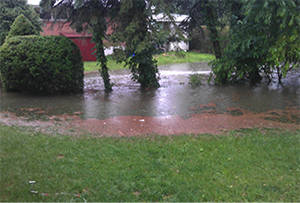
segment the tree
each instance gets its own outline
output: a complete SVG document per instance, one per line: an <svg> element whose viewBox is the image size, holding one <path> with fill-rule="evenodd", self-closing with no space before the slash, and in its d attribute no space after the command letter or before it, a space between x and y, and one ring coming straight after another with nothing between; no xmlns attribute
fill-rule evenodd
<svg viewBox="0 0 300 203"><path fill-rule="evenodd" d="M113 17L114 22L116 22L115 33L113 34L111 39L117 42L126 42L125 50L121 49L117 49L115 53L115 58L120 62L124 61L131 71L132 75L132 79L140 83L142 88L153 87L159 87L159 77L157 65L157 61L152 56L157 53L157 46L161 38L161 33L158 27L157 21L153 17L154 14L163 13L173 24L174 31L172 38L180 37L180 33L176 29L176 25L172 16L169 11L170 5L170 1L156 0L142 0L138 1L132 0L124 0L120 2L120 7L117 13Z"/></svg>
<svg viewBox="0 0 300 203"><path fill-rule="evenodd" d="M87 32L93 34L92 40L95 44L95 53L98 61L101 67L101 70L99 70L104 82L105 90L108 91L112 90L112 86L108 72L107 59L104 53L104 45L103 40L107 38L106 34L108 22L109 15L109 11L110 11L119 4L119 1L115 0L63 0L58 3L52 0L41 0L40 5L43 9L43 13L49 12L56 11L55 20L60 19L60 16L65 15L67 12L68 16L65 23L70 23L70 26L75 29L78 33L82 33Z"/></svg>
<svg viewBox="0 0 300 203"><path fill-rule="evenodd" d="M36 30L32 23L22 14L17 17L12 25L10 30L6 38L7 39L14 36L29 35L39 35L41 34L37 31Z"/></svg>
<svg viewBox="0 0 300 203"><path fill-rule="evenodd" d="M42 31L41 24L38 14L34 11L33 7L27 4L27 0L1 0L0 3L0 46L4 43L5 39L8 34L10 30L10 28L16 18L21 14L23 14L33 25L38 32Z"/></svg>
<svg viewBox="0 0 300 203"><path fill-rule="evenodd" d="M189 12L189 17L183 21L181 27L189 33L194 29L197 28L201 31L204 37L204 31L202 27L205 24L210 32L209 36L211 41L213 45L214 52L217 59L221 58L222 54L220 43L220 33L219 35L220 30L223 26L220 20L224 12L226 3L220 0L195 0L191 1L178 1L177 6L185 9L189 9L188 14Z"/></svg>
<svg viewBox="0 0 300 203"><path fill-rule="evenodd" d="M242 6L237 6L236 9L240 9L240 12L235 10L236 15L231 20L231 26L230 30L231 36L231 40L227 47L224 57L213 62L213 74L216 75L215 83L220 84L248 80L253 82L260 81L262 73L271 80L275 69L280 83L281 79L289 71L293 68L299 66L300 56L299 48L300 38L299 33L300 18L299 14L300 10L300 4L299 0L267 0L263 1L257 0L246 0ZM241 1L235 1L235 3L241 3Z"/></svg>

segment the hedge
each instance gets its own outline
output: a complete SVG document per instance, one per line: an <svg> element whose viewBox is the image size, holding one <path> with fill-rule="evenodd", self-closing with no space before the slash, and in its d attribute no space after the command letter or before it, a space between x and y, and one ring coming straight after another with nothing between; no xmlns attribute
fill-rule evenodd
<svg viewBox="0 0 300 203"><path fill-rule="evenodd" d="M11 26L11 28L6 38L7 39L11 37L17 36L30 35L40 35L40 34L35 28L31 22L22 14L15 19L15 20Z"/></svg>
<svg viewBox="0 0 300 203"><path fill-rule="evenodd" d="M64 93L75 93L83 90L83 83L84 71L81 53L77 45L67 37L61 36L18 36L7 39L0 49L0 72L3 88L7 91L19 91L27 93L41 94Z"/></svg>

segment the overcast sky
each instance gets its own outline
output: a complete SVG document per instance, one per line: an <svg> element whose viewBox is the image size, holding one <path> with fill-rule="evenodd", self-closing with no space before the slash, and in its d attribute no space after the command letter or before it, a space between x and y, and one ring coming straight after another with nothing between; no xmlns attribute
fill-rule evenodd
<svg viewBox="0 0 300 203"><path fill-rule="evenodd" d="M38 5L40 1L41 0L27 0L28 4L34 5Z"/></svg>

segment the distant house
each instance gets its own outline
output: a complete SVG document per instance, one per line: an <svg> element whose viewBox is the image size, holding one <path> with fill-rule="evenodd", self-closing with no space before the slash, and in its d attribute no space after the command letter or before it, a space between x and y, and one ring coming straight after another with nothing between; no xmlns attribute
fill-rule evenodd
<svg viewBox="0 0 300 203"><path fill-rule="evenodd" d="M167 52L174 51L182 50L187 51L189 50L189 43L188 43L181 41L179 42L172 42L168 44L164 45L166 46L164 47ZM161 29L168 30L172 32L172 28L171 20L166 16L162 14L157 14L159 15L154 15L153 17L157 22L161 24ZM176 24L179 25L182 21L188 17L188 15L172 14L171 14L174 19Z"/></svg>
<svg viewBox="0 0 300 203"><path fill-rule="evenodd" d="M81 51L82 55L82 61L96 61L97 59L93 53L95 44L91 40L93 35L82 34L78 33L70 27L70 23L64 23L67 21L64 19L59 20L53 25L52 25L54 17L52 12L51 17L49 15L50 20L44 22L43 32L40 33L45 36L50 35L61 35L65 36L69 38L77 44ZM163 49L168 52L171 51L183 50L185 51L189 50L189 44L182 41L180 42L174 42L164 45ZM159 14L152 17L157 20L157 22L161 24L161 29L172 30L171 21L167 17L162 14ZM188 17L187 15L172 14L175 20L176 24L180 24L184 19ZM113 53L114 47L109 46L105 48L105 55L109 55ZM108 26L107 34L112 34L112 28ZM39 8L40 7L36 7L37 13ZM126 44L121 44L122 47Z"/></svg>
<svg viewBox="0 0 300 203"><path fill-rule="evenodd" d="M49 19L46 21L44 21L43 32L41 32L41 35L45 36L52 35L61 35L65 36L69 38L77 44L81 52L82 56L82 61L95 61L97 60L94 54L93 53L95 44L91 42L92 35L80 34L78 33L70 27L70 23L66 23L67 13L65 13L64 19L57 20L55 24L53 26L54 16L56 15L56 11L55 10L50 13L41 14L40 12L40 8L38 5L34 5L34 7L35 11L39 14L42 19Z"/></svg>
<svg viewBox="0 0 300 203"><path fill-rule="evenodd" d="M69 38L77 44L80 49L82 56L82 61L96 61L96 57L93 55L94 47L95 44L91 42L92 35L80 34L76 33L75 30L71 29L69 25L69 23L64 24L64 20L56 22L51 28L53 21L47 21L44 23L43 32L40 33L44 36L51 35L61 35L65 36Z"/></svg>
<svg viewBox="0 0 300 203"><path fill-rule="evenodd" d="M51 35L62 35L68 37L78 45L81 51L83 57L82 61L96 61L96 57L93 55L95 43L91 42L92 37L91 33L90 35L79 33L78 33L70 27L70 23L65 23L65 20L59 20L53 25L52 26L53 20L49 20L51 21L44 21L43 32L40 33L44 36ZM114 47L110 46L105 48L105 55L109 55L113 53L113 48ZM112 33L112 31L111 27L108 27L107 31L107 35ZM120 45L124 47L124 44Z"/></svg>

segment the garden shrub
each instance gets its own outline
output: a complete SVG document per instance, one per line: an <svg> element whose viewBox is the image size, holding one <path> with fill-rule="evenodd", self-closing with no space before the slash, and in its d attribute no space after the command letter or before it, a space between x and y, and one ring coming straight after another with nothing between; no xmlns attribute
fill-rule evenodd
<svg viewBox="0 0 300 203"><path fill-rule="evenodd" d="M40 35L40 34L35 28L31 22L22 14L18 16L13 23L9 32L6 38L7 39L14 36L31 35Z"/></svg>
<svg viewBox="0 0 300 203"><path fill-rule="evenodd" d="M18 36L7 39L0 49L0 71L3 88L7 91L19 91L29 93L45 94L60 93L74 93L83 90L83 82L84 72L81 53L77 45L67 37L63 36Z"/></svg>

